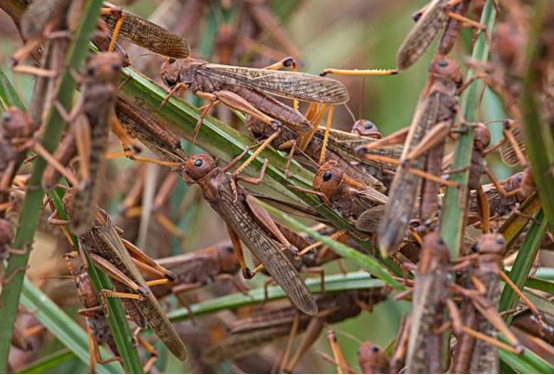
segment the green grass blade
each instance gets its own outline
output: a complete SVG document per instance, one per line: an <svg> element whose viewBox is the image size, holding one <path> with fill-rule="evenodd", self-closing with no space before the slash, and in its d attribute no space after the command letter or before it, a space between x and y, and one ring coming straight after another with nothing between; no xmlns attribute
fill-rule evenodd
<svg viewBox="0 0 554 375"><path fill-rule="evenodd" d="M13 244L13 248L26 250L25 255L18 255L12 254L6 273L9 274L26 268L31 250L44 193L40 185L41 178L47 163L39 157L35 163L28 185L30 187L21 208L17 232ZM102 0L88 0L85 4L84 12L71 43L66 62L68 68L61 78L57 99L64 108L70 108L76 83L70 72L72 70L78 71L86 57L90 38L96 27L97 21L102 4ZM24 272L19 272L4 287L1 297L0 306L0 333L0 373L7 371L9 353L13 327L18 308L24 277ZM53 151L59 142L64 122L59 113L53 107L43 132L48 135L42 141L42 145L49 151Z"/></svg>
<svg viewBox="0 0 554 375"><path fill-rule="evenodd" d="M535 259L547 230L547 222L541 209L537 215L528 232L521 247L511 270L508 276L521 291L525 284L533 267ZM517 306L519 298L512 288L505 286L503 290L499 304L499 311L511 310ZM508 323L512 320L514 314L508 314L505 318Z"/></svg>
<svg viewBox="0 0 554 375"><path fill-rule="evenodd" d="M17 92L9 80L1 66L0 69L0 102L3 106L5 108L12 106L16 106L22 110L26 110L25 109L24 105L19 96Z"/></svg>
<svg viewBox="0 0 554 375"><path fill-rule="evenodd" d="M541 278L539 278L541 270L538 271L536 277L532 277L528 279L526 283L526 287L535 289L551 294L549 295L554 295L554 281L545 280ZM553 270L548 270L551 271Z"/></svg>
<svg viewBox="0 0 554 375"><path fill-rule="evenodd" d="M541 374L550 374L554 373L554 368L541 358L529 349L527 349L520 355L500 350L499 353L501 361L506 363L512 368L519 373L526 374L540 373ZM507 341L503 340L502 341L507 343Z"/></svg>
<svg viewBox="0 0 554 375"><path fill-rule="evenodd" d="M88 365L89 361L88 337L86 333L78 324L43 293L28 280L26 278L21 298L22 305L28 310L33 311L35 316L45 328L55 336L82 361ZM120 364L116 362L105 364L97 364L97 371L101 373L123 373L123 369ZM109 358L108 353L102 347L102 358Z"/></svg>
<svg viewBox="0 0 554 375"><path fill-rule="evenodd" d="M52 372L56 367L77 357L75 355L72 351L66 348L53 353L38 359L25 367L17 373L24 374L40 374L47 373L48 371Z"/></svg>
<svg viewBox="0 0 554 375"><path fill-rule="evenodd" d="M474 128L468 127L467 132L459 135L456 145L453 158L452 169L462 172L451 175L451 180L460 183L461 188L447 187L440 227L440 234L447 245L453 260L458 257L464 231L464 217L467 204L469 172L474 139ZM469 122L473 121L485 85L480 79L470 85L462 95L461 102L461 109L465 120ZM481 31L473 49L472 59L478 61L486 61L488 54L488 43L484 35ZM483 10L480 22L488 27L488 32L492 34L496 13L492 0L488 0ZM467 82L474 77L474 73L469 71L466 80Z"/></svg>
<svg viewBox="0 0 554 375"><path fill-rule="evenodd" d="M189 306L195 317L228 309L232 309L264 302L264 287L249 291L248 295L238 293L209 300ZM376 288L380 288L386 285L380 280L372 278L365 272L353 272L345 275L341 274L337 274L325 277L325 288L326 292L335 292L360 289ZM168 315L170 321L177 322L185 320L190 318L188 309L183 308L172 311ZM286 295L280 287L277 286L267 287L268 295L267 301L285 298ZM306 284L312 293L321 292L321 278L310 278L305 280Z"/></svg>

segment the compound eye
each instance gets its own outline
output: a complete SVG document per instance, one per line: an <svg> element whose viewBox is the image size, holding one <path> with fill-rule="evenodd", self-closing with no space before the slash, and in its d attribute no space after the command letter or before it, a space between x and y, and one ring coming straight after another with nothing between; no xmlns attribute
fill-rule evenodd
<svg viewBox="0 0 554 375"><path fill-rule="evenodd" d="M333 176L333 173L329 171L328 171L326 172L325 172L323 176L323 180L326 182L331 180Z"/></svg>
<svg viewBox="0 0 554 375"><path fill-rule="evenodd" d="M438 63L438 64L441 68L442 66L443 68L448 66L448 61L444 60L440 60Z"/></svg>
<svg viewBox="0 0 554 375"><path fill-rule="evenodd" d="M504 238L500 237L499 237L494 241L499 245L503 245L501 246L505 245L505 241Z"/></svg>
<svg viewBox="0 0 554 375"><path fill-rule="evenodd" d="M11 122L12 118L12 115L8 113L4 113L2 116L2 122L6 122L7 123Z"/></svg>
<svg viewBox="0 0 554 375"><path fill-rule="evenodd" d="M195 181L199 180L206 176L211 171L215 168L215 161L209 155L201 154L202 155L197 155L190 158L185 165L186 174Z"/></svg>
<svg viewBox="0 0 554 375"><path fill-rule="evenodd" d="M172 77L168 74L164 74L163 79L163 80L168 87L172 87L176 85L177 83L177 81Z"/></svg>

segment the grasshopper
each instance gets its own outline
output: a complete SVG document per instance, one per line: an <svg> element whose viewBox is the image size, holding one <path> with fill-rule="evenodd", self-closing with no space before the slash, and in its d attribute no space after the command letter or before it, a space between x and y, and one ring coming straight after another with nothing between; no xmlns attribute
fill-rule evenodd
<svg viewBox="0 0 554 375"><path fill-rule="evenodd" d="M87 65L83 88L82 99L69 115L59 106L58 110L66 117L67 121L74 124L73 132L76 139L76 144L81 156L81 169L82 181L78 185L73 203L73 215L71 219L71 228L74 233L80 235L90 230L93 225L96 207L98 203L103 179L105 165L104 156L107 150L110 122L113 116L115 103L117 96L117 82L121 69L121 58L116 53L105 53L92 56Z"/></svg>
<svg viewBox="0 0 554 375"><path fill-rule="evenodd" d="M313 183L313 187L326 202L330 203L332 208L338 210L343 217L351 222L361 231L368 232L368 228L358 225L358 218L366 211L374 207L385 205L388 199L387 196L370 187L366 186L351 178L342 170L336 162L330 161L321 166L314 177Z"/></svg>
<svg viewBox="0 0 554 375"><path fill-rule="evenodd" d="M440 359L442 355L442 334L436 332L442 323L449 281L448 267L450 263L450 259L447 247L434 231L425 236L415 277L415 282L413 304L412 322L408 344L407 361L407 372L412 373L439 373L443 372Z"/></svg>
<svg viewBox="0 0 554 375"><path fill-rule="evenodd" d="M32 138L34 129L30 118L18 108L10 107L5 110L0 119L0 212L4 211L5 205L9 205L9 193L11 185L17 169L24 156L24 152L32 146Z"/></svg>
<svg viewBox="0 0 554 375"><path fill-rule="evenodd" d="M87 328L87 332L90 336L89 342L90 360L90 368L92 373L95 373L95 359L97 363L107 363L120 360L118 350L113 336L110 330L107 319L104 313L102 304L98 298L90 280L86 272L77 273L68 255L65 260L72 276L73 276L81 303L86 308L78 310L78 313L86 318ZM99 345L106 343L115 356L107 359L101 359L100 354Z"/></svg>
<svg viewBox="0 0 554 375"><path fill-rule="evenodd" d="M351 159L347 155L350 151L347 141L340 142L351 134L337 131L332 131L327 140L327 146L325 154L325 160L332 160L338 163L348 174L375 189L384 192L385 188L379 178L383 176L380 168L364 168L350 164L348 160ZM276 149L283 150L290 149L289 157L285 169L285 174L290 175L289 169L292 158L298 148L297 141L299 134L293 130L284 128L278 133L261 121L250 116L246 123L246 127L256 140L260 141L274 137L272 144ZM300 153L296 152L298 161L310 168L314 165L313 161L318 159L322 151L325 137L323 128L318 128L304 149ZM366 143L368 139L364 139L362 143ZM397 155L389 155L394 158ZM361 137L354 137L359 140ZM366 158L362 160L366 163Z"/></svg>
<svg viewBox="0 0 554 375"><path fill-rule="evenodd" d="M66 254L66 262L71 274L74 278L80 301L85 308L78 310L78 313L86 318L87 328L87 332L91 338L89 341L90 361L91 372L95 374L95 363L107 363L120 360L119 356L119 352L109 326L107 318L104 312L104 308L94 289L89 276L84 270L77 272L71 260L71 254ZM144 367L144 371L148 372L157 359L157 353L153 347L145 340L136 333L135 338L148 352L151 356ZM107 359L101 359L100 355L99 346L104 343L106 343L115 356ZM124 305L130 307L129 312L133 311L129 300L124 300ZM132 320L136 317L131 316Z"/></svg>
<svg viewBox="0 0 554 375"><path fill-rule="evenodd" d="M369 341L368 341L361 344L358 350L359 365L362 373L365 374L383 374L390 373L390 360L386 352L376 345ZM346 360L335 333L332 329L327 332L327 339L331 348L333 355L332 363L336 365L338 374L355 373L348 364Z"/></svg>
<svg viewBox="0 0 554 375"><path fill-rule="evenodd" d="M306 331L306 335L296 352L294 358L287 364L287 354L283 360L282 369L292 371L305 353L317 338L321 332L325 324L333 324L359 315L363 309L367 309L374 304L386 299L386 295L382 289L371 289L321 295L317 299L320 313L313 317L298 313L295 309L290 307L277 310L270 310L238 320L231 324L229 328L231 335L208 350L203 357L209 363L216 363L228 359L232 359L240 357L279 337L285 337L293 329L298 333Z"/></svg>
<svg viewBox="0 0 554 375"><path fill-rule="evenodd" d="M301 133L309 131L311 127L310 123L301 113L286 105L274 99L269 95L303 101L322 103L336 105L345 104L349 99L349 94L345 86L338 81L305 73L264 69L247 68L214 64L204 61L190 58L177 60L169 57L162 65L162 80L171 88L170 95L183 88L187 89L196 95L210 101L197 125L197 130L200 125L203 117L213 105L217 101L254 117L276 129L283 123L287 126ZM292 59L284 59L283 64L290 66Z"/></svg>
<svg viewBox="0 0 554 375"><path fill-rule="evenodd" d="M97 208L95 212L96 219L92 228L78 237L80 257L83 265L87 265L85 253L89 255L93 262L113 279L116 291L102 290L101 295L105 297L117 297L129 299L126 307L138 326L143 327L149 325L175 356L182 361L186 360L186 350L184 345L145 281L136 266L135 261L141 267L149 270L166 279L173 280L174 276L171 272L158 265L139 249L128 242L121 239L116 227L112 223L111 219L105 211ZM73 194L71 189L64 195L64 205L69 208L68 213L69 217L76 206L72 205ZM64 226L68 223L51 218L51 222Z"/></svg>
<svg viewBox="0 0 554 375"><path fill-rule="evenodd" d="M213 246L197 250L190 253L156 260L159 265L174 273L176 279L170 284L157 286L152 289L157 298L161 298L170 293L178 296L183 293L200 288L217 280L227 280L232 282L239 291L246 292L245 287L234 277L240 269L240 264L237 257L235 256L233 244L229 241L223 241Z"/></svg>
<svg viewBox="0 0 554 375"><path fill-rule="evenodd" d="M450 183L435 176L440 173L444 146L444 139L458 111L458 96L462 80L462 73L460 67L453 61L443 56L436 56L431 65L429 79L417 105L414 117L408 133L402 156L402 161L397 171L389 193L389 202L386 206L385 211L378 230L378 240L379 248L382 254L391 254L395 252L397 246L406 230L412 216L417 194L421 184L420 220L424 221L430 218L437 201L438 183L448 184ZM362 146L357 149L364 153L368 146ZM423 168L427 173L419 173ZM422 175L426 180L421 183ZM369 158L373 155L364 155Z"/></svg>
<svg viewBox="0 0 554 375"><path fill-rule="evenodd" d="M260 184L265 167L262 171L262 177L256 179L238 175L230 176L227 172L238 163L247 150L224 168L218 168L214 160L208 155L194 155L185 163L182 174L187 183L199 185L204 197L215 211L220 215L227 225L229 234L240 262L244 277L250 279L253 275L246 265L243 255L240 241L244 242L257 259L262 263L273 278L282 288L296 306L302 311L310 315L316 315L317 307L313 298L294 267L283 252L283 248L287 251L297 251L280 232L267 212L254 203L252 196L234 182L240 179L249 183Z"/></svg>
<svg viewBox="0 0 554 375"><path fill-rule="evenodd" d="M464 325L463 334L458 343L454 357L453 372L457 373L469 371L473 373L497 373L499 369L498 346L502 346L506 350L510 350L520 354L524 349L508 328L498 313L498 304L500 296L500 287L498 278L501 273L502 261L506 248L506 244L502 235L498 233L481 234L471 250L480 255L477 259L478 264L469 268L469 280L475 288L469 292L459 291L464 296L466 304L463 311ZM511 347L504 344L500 344L494 339L499 330L510 343Z"/></svg>
<svg viewBox="0 0 554 375"><path fill-rule="evenodd" d="M187 58L190 53L190 48L186 40L171 32L130 12L127 12L111 5L101 10L102 17L113 32L112 39L112 47L120 35L137 45L164 56L175 58Z"/></svg>
<svg viewBox="0 0 554 375"><path fill-rule="evenodd" d="M162 160L175 163L184 163L188 158L187 153L182 149L180 139L172 132L147 113L129 102L125 98L119 97L116 104L116 114L122 126L129 134L138 139L152 151Z"/></svg>

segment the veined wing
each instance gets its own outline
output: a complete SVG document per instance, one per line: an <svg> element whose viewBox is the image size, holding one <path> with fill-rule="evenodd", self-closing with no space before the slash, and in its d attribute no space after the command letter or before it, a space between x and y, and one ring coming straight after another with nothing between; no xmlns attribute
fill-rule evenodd
<svg viewBox="0 0 554 375"><path fill-rule="evenodd" d="M187 41L183 38L173 33L168 30L132 13L125 11L123 21L120 30L120 35L137 45L164 56L176 58L187 58L190 54L190 49ZM117 16L108 14L102 16L108 25L111 31L113 31L118 20Z"/></svg>
<svg viewBox="0 0 554 375"><path fill-rule="evenodd" d="M208 261L213 258L206 255L201 255L193 253L190 253L157 260L157 263L161 266L172 272L179 278L183 275L193 270L204 266L206 261Z"/></svg>
<svg viewBox="0 0 554 375"><path fill-rule="evenodd" d="M444 12L444 7L450 0L433 0L426 8L423 16L419 19L406 38L399 49L397 55L397 65L398 69L402 70L407 68L420 58L427 49L437 34L446 24L448 17Z"/></svg>
<svg viewBox="0 0 554 375"><path fill-rule="evenodd" d="M198 69L198 73L202 74L226 84L237 85L262 92L267 94L290 99L296 99L302 101L325 103L336 105L346 103L349 99L349 95L345 86L340 82L336 80L300 72L282 71L239 67L215 64L206 64Z"/></svg>
<svg viewBox="0 0 554 375"><path fill-rule="evenodd" d="M358 192L354 195L354 199L359 201L366 207L372 207L380 205L385 205L388 201L388 197L382 193L372 188L367 188L369 189L362 190Z"/></svg>

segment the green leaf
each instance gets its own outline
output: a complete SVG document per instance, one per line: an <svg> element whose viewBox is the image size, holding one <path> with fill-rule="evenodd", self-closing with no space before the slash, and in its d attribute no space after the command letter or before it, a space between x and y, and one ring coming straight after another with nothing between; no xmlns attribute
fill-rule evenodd
<svg viewBox="0 0 554 375"><path fill-rule="evenodd" d="M18 373L25 374L40 374L47 373L48 371L52 372L52 370L66 362L76 358L76 356L73 352L66 348L43 357L42 357L21 369Z"/></svg>
<svg viewBox="0 0 554 375"><path fill-rule="evenodd" d="M17 92L7 77L1 66L0 66L0 101L3 105L4 109L11 106L16 106L22 110L26 109L25 108Z"/></svg>
<svg viewBox="0 0 554 375"><path fill-rule="evenodd" d="M526 349L520 356L513 353L500 350L499 352L500 360L506 363L516 371L519 373L530 374L534 373L549 374L554 373L554 368L541 358L529 349Z"/></svg>

